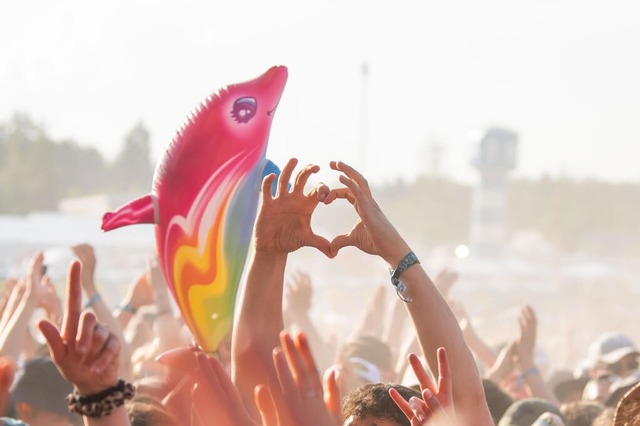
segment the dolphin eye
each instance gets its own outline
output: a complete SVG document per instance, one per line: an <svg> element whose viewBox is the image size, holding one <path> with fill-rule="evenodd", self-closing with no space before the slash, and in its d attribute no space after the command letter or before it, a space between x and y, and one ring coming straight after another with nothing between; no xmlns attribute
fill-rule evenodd
<svg viewBox="0 0 640 426"><path fill-rule="evenodd" d="M246 123L256 114L257 108L257 103L255 98L251 97L244 97L238 99L234 102L233 109L231 112L231 115L236 122L241 123Z"/></svg>

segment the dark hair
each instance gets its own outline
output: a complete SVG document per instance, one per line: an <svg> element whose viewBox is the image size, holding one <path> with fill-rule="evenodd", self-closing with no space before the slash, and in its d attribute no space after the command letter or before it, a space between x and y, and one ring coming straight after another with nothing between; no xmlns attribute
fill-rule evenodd
<svg viewBox="0 0 640 426"><path fill-rule="evenodd" d="M604 409L604 405L596 401L592 401L580 400L582 401L571 402L561 405L561 411L564 416L566 426L573 426L592 425L593 422Z"/></svg>
<svg viewBox="0 0 640 426"><path fill-rule="evenodd" d="M177 426L180 424L176 420L167 410L162 403L162 402L150 396L137 397L127 403L127 409L130 422L132 426Z"/></svg>
<svg viewBox="0 0 640 426"><path fill-rule="evenodd" d="M489 379L482 379L485 396L490 413L495 424L497 424L506 411L513 402L513 398L501 389L498 384Z"/></svg>
<svg viewBox="0 0 640 426"><path fill-rule="evenodd" d="M353 339L345 343L340 350L340 357L344 360L353 357L357 357L362 358L376 365L381 370L388 370L392 368L392 357L391 350L387 344L375 336L367 335L358 335Z"/></svg>
<svg viewBox="0 0 640 426"><path fill-rule="evenodd" d="M413 396L421 398L421 394L413 389L401 385L377 383L378 384L367 384L356 389L347 395L342 404L342 411L345 419L351 417L358 419L364 419L368 417L373 417L382 420L390 420L404 426L410 426L410 423L404 414L397 406L389 394L389 389L393 387L397 390L404 399L408 401Z"/></svg>

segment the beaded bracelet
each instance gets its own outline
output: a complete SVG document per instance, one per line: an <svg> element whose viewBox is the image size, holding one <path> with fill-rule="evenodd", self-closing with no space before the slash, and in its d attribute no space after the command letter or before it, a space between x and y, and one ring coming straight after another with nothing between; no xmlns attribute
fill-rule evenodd
<svg viewBox="0 0 640 426"><path fill-rule="evenodd" d="M103 417L110 415L113 410L123 405L126 400L132 399L135 394L135 386L120 379L117 385L106 389L96 394L82 396L75 390L66 397L66 401L70 412L84 416L96 418Z"/></svg>
<svg viewBox="0 0 640 426"><path fill-rule="evenodd" d="M407 288L399 279L400 275L407 270L407 269L415 264L419 264L420 263L417 257L413 251L410 251L399 263L395 270L390 269L389 271L391 276L391 284L395 287L397 295L403 302L408 303L412 303L412 298L405 296Z"/></svg>

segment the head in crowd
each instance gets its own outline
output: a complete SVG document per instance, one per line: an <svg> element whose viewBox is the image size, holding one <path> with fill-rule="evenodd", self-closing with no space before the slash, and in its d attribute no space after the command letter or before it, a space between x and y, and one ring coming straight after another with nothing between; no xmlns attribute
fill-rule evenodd
<svg viewBox="0 0 640 426"><path fill-rule="evenodd" d="M620 377L625 377L638 369L638 358L640 354L635 344L630 338L623 334L615 332L608 332L599 336L589 347L589 357L592 362L593 368L597 370L603 369Z"/></svg>
<svg viewBox="0 0 640 426"><path fill-rule="evenodd" d="M537 418L535 422L530 426L567 426L563 420L560 416L550 412L545 412Z"/></svg>
<svg viewBox="0 0 640 426"><path fill-rule="evenodd" d="M631 374L627 376L618 378L612 382L609 388L609 393L607 397L604 402L605 405L611 407L615 407L625 394L640 382L640 371L636 371Z"/></svg>
<svg viewBox="0 0 640 426"><path fill-rule="evenodd" d="M583 390L582 399L584 400L604 402L609 397L610 387L617 378L618 377L604 371L599 371L597 375L589 380L586 384Z"/></svg>
<svg viewBox="0 0 640 426"><path fill-rule="evenodd" d="M21 369L17 371L14 383L11 391L19 418L32 426L55 426L60 425L68 426L70 420L75 424L83 424L80 417L69 413L66 402L66 396L73 391L73 386L63 378L53 362L48 357L36 357L26 361Z"/></svg>
<svg viewBox="0 0 640 426"><path fill-rule="evenodd" d="M137 397L127 403L127 408L129 415L131 426L178 426L180 423L170 414L161 401L152 397Z"/></svg>
<svg viewBox="0 0 640 426"><path fill-rule="evenodd" d="M599 402L591 401L577 401L564 404L561 407L561 411L564 416L566 426L581 426L585 425L587 426L591 425L594 419L604 410L605 406Z"/></svg>
<svg viewBox="0 0 640 426"><path fill-rule="evenodd" d="M351 392L344 400L342 404L343 416L345 420L344 424L351 426L366 426L373 422L380 426L410 426L410 423L404 414L397 406L389 394L389 389L392 387L396 389L404 399L408 401L412 397L416 397L421 398L421 394L416 390L400 385L377 383L362 386Z"/></svg>
<svg viewBox="0 0 640 426"><path fill-rule="evenodd" d="M395 379L393 371L391 350L387 344L378 338L370 335L359 335L347 342L343 345L338 356L338 363L343 366L343 371L340 393L344 395L365 384L383 382L389 382Z"/></svg>
<svg viewBox="0 0 640 426"><path fill-rule="evenodd" d="M549 380L548 385L549 389L551 389L555 396L561 404L566 403L573 402L581 400L585 386L590 380L586 377L581 377L575 378L572 373L568 371L561 370L555 372Z"/></svg>
<svg viewBox="0 0 640 426"><path fill-rule="evenodd" d="M635 386L625 394L617 405L613 425L616 426L640 426L640 384Z"/></svg>
<svg viewBox="0 0 640 426"><path fill-rule="evenodd" d="M530 426L544 413L549 412L558 416L564 420L560 411L556 406L545 400L538 398L526 398L514 402L507 410L499 421L498 426Z"/></svg>
<svg viewBox="0 0 640 426"><path fill-rule="evenodd" d="M612 426L613 424L615 412L615 407L605 407L596 418L592 421L592 426Z"/></svg>
<svg viewBox="0 0 640 426"><path fill-rule="evenodd" d="M513 398L500 388L501 387L491 380L484 378L482 382L486 399L492 417L496 425L513 402Z"/></svg>

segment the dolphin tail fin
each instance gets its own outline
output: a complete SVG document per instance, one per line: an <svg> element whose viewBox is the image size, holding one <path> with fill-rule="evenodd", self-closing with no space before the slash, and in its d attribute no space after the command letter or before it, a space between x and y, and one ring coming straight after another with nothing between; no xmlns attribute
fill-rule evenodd
<svg viewBox="0 0 640 426"><path fill-rule="evenodd" d="M108 231L125 226L136 224L152 224L156 223L156 209L155 196L148 194L127 203L113 212L103 214L101 230Z"/></svg>
<svg viewBox="0 0 640 426"><path fill-rule="evenodd" d="M275 196L277 188L277 178L279 178L281 171L277 165L270 160L266 160L266 164L265 164L261 178L262 181L266 176L272 173L276 174L276 179L273 184L271 189L272 191L272 195ZM291 189L291 184L288 184L288 188Z"/></svg>

